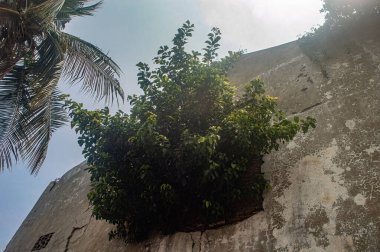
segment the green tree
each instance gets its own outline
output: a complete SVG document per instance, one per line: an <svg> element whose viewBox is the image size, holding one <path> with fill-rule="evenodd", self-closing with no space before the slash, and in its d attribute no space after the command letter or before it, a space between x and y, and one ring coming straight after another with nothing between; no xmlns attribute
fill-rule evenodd
<svg viewBox="0 0 380 252"><path fill-rule="evenodd" d="M82 90L92 95L98 100L103 99L112 101L114 97L123 97L123 91L117 78L120 73L120 69L114 61L95 46L77 37L64 32L64 27L73 17L80 16L92 15L101 3L89 4L90 0L5 0L0 3L0 170L11 166L13 160L23 159L27 160L31 173L36 173L44 161L52 132L64 124L66 120L66 114L62 108L63 98L57 86L59 80L62 75L69 84L80 82L82 86Z"/></svg>
<svg viewBox="0 0 380 252"><path fill-rule="evenodd" d="M380 0L325 0L324 1L322 12L326 13L326 25L332 28L339 26L345 25L346 23L350 23L359 21L364 18L365 19L371 19L379 17L380 11Z"/></svg>
<svg viewBox="0 0 380 252"><path fill-rule="evenodd" d="M338 28L345 27L349 29L355 24L359 24L360 26L364 26L366 21L367 22L371 23L375 22L379 23L380 11L380 1L378 0L324 0L323 7L321 11L325 13L326 20L324 25L320 28L316 30L317 33L321 33L325 31L334 30Z"/></svg>
<svg viewBox="0 0 380 252"><path fill-rule="evenodd" d="M331 52L331 46L325 46L327 41L340 41L340 44L345 44L350 41L352 36L362 36L360 34L364 27L369 30L376 30L380 22L380 0L323 0L323 7L320 12L325 13L325 23L321 26L312 28L310 32L305 33L299 40L299 44L304 53L315 65L319 66L322 74L325 79L329 78L328 71L324 63Z"/></svg>
<svg viewBox="0 0 380 252"><path fill-rule="evenodd" d="M111 117L108 109L93 111L83 110L83 105L68 101L69 114L72 118L72 126L80 134L78 142L84 148L83 152L90 166L92 187L89 197L96 218L105 220L116 225L116 229L110 233L110 237L126 238L132 241L144 239L154 229L168 234L182 228L185 220L189 219L206 225L223 219L233 203L246 194L261 196L266 184L260 173L252 180L249 189L243 189L240 179L253 160L261 159L262 155L278 148L280 143L291 140L301 129L304 133L316 122L311 118L301 119L297 117L286 119L285 114L276 108L276 98L264 94L263 84L259 79L248 84L243 97L237 97L226 76L227 71L242 53L233 53L219 61L215 61L221 37L218 29L214 28L209 34L203 54L193 51L189 53L185 51L185 46L194 29L188 20L173 38L173 47L161 46L154 60L155 68L151 69L146 63L138 63L138 83L143 91L142 95L128 97L132 107L129 115L120 111Z"/></svg>

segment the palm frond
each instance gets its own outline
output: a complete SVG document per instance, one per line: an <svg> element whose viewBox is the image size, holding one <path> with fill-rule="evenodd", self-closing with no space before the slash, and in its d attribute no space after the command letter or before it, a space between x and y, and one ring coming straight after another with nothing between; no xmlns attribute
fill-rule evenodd
<svg viewBox="0 0 380 252"><path fill-rule="evenodd" d="M49 85L52 76L56 75L57 67L59 65L61 65L64 59L64 49L61 44L59 36L59 33L52 31L46 31L44 39L37 47L28 65L32 72L35 80L29 83L33 86L38 83L39 87L38 92L43 92L48 88L44 85Z"/></svg>
<svg viewBox="0 0 380 252"><path fill-rule="evenodd" d="M25 126L25 131L28 136L27 141L22 141L22 156L24 160L28 160L28 165L32 174L38 172L44 161L48 150L48 145L54 131L65 124L67 121L66 113L63 108L64 103L60 93L57 88L55 88L50 95L40 103L38 107L33 108L27 118L28 123ZM52 80L53 82L57 83L59 77Z"/></svg>
<svg viewBox="0 0 380 252"><path fill-rule="evenodd" d="M120 77L121 70L114 61L97 47L77 37L61 32L67 22L76 16L92 15L103 2L88 0L0 0L0 171L6 168L10 168L13 162L21 158L28 162L31 173L37 173L45 158L49 142L53 131L63 125L66 121L66 114L62 107L63 101L57 88L57 84L61 74L72 84L81 82L82 90L95 96L97 100L113 101L115 97L124 99L124 94L117 77Z"/></svg>
<svg viewBox="0 0 380 252"><path fill-rule="evenodd" d="M67 46L64 66L62 71L64 78L75 83L81 81L82 81L82 91L89 93L94 96L98 100L104 99L107 103L111 98L111 103L116 96L117 101L119 96L124 100L124 94L120 84L116 76L119 77L121 72L120 68L117 65L110 57L105 54L97 47L79 38L63 32L63 38Z"/></svg>
<svg viewBox="0 0 380 252"><path fill-rule="evenodd" d="M50 20L54 20L57 15L63 6L65 1L66 0L46 0L42 2L41 3L34 6L29 6L31 7L27 8L25 12L27 16L31 15L40 17L41 20L50 21Z"/></svg>
<svg viewBox="0 0 380 252"><path fill-rule="evenodd" d="M22 58L25 55L26 51L22 45L16 44L14 46L15 50L14 51L10 51L4 50L0 51L0 79L3 79L6 74L11 71Z"/></svg>
<svg viewBox="0 0 380 252"><path fill-rule="evenodd" d="M59 98L59 94L57 90L57 84L61 74L62 63L64 55L58 40L58 35L52 32L48 32L46 38L38 46L35 52L31 53L11 71L19 70L10 76L6 75L4 79L0 82L0 90L4 109L0 106L1 111L0 118L4 122L10 122L0 125L0 131L5 133L0 136L0 170L11 166L13 159L17 161L20 156L27 161L31 173L37 173L45 158L47 151L47 146L51 137L52 132L66 121L65 113L62 107L62 102ZM17 92L13 87L25 87ZM8 104L15 104L12 108L5 109Z"/></svg>
<svg viewBox="0 0 380 252"><path fill-rule="evenodd" d="M70 22L73 17L86 16L92 16L97 9L102 5L103 1L100 1L94 4L87 5L88 2L93 2L90 0L66 0L60 11L57 15L56 18L56 22L59 27L64 28L66 23Z"/></svg>
<svg viewBox="0 0 380 252"><path fill-rule="evenodd" d="M21 142L21 156L23 159L28 161L28 166L32 174L33 173L37 173L43 162L46 156L49 142L51 138L52 133L66 122L66 115L63 106L63 101L57 88L58 83L61 73L62 62L53 66L51 70L44 75L34 74L32 73L38 68L30 68L30 75L35 77L30 79L33 81L33 85L28 85L31 87L30 94L30 107L25 116L25 123L23 126L25 133L27 137Z"/></svg>
<svg viewBox="0 0 380 252"><path fill-rule="evenodd" d="M14 45L20 41L25 37L25 30L23 26L21 14L11 5L1 4L0 7L0 60L5 59L13 50Z"/></svg>
<svg viewBox="0 0 380 252"><path fill-rule="evenodd" d="M30 99L30 108L26 117L26 124L23 126L27 137L22 143L21 154L23 159L28 161L28 165L31 173L37 173L43 162L46 156L49 142L51 138L52 133L66 122L66 116L57 86L60 78L64 55L59 40L59 35L51 31L48 31L45 38L38 46L36 50L37 57L37 61L33 61L29 66L29 75Z"/></svg>
<svg viewBox="0 0 380 252"><path fill-rule="evenodd" d="M17 161L20 157L24 160L28 160L28 165L31 173L37 173L43 162L46 156L49 141L53 132L67 121L66 114L63 108L63 100L57 88L57 84L60 76L60 65L56 65L53 74L46 85L47 75L31 88L28 81L36 82L31 71L34 69L27 69L23 66L18 65L0 81L0 170L11 167L13 160ZM41 92L41 87L45 88Z"/></svg>
<svg viewBox="0 0 380 252"><path fill-rule="evenodd" d="M12 0L2 0L0 3L0 7L7 7L5 8L11 7L11 8L16 10L20 7L19 6L21 0L14 1Z"/></svg>
<svg viewBox="0 0 380 252"><path fill-rule="evenodd" d="M16 10L13 6L4 4L0 4L0 25L3 26L9 27L11 29L20 26L21 16L17 9Z"/></svg>
<svg viewBox="0 0 380 252"><path fill-rule="evenodd" d="M10 168L12 164L12 160L18 160L20 154L22 141L26 138L26 135L23 126L25 123L25 114L29 109L30 96L28 87L25 83L25 70L23 66L16 65L0 82L0 172L5 168Z"/></svg>

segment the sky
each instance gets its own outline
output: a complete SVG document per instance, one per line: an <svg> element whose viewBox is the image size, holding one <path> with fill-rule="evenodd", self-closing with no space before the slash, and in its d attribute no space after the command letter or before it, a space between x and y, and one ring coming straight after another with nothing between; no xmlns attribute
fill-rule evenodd
<svg viewBox="0 0 380 252"><path fill-rule="evenodd" d="M122 69L123 73L120 79L126 95L141 93L137 85L137 69L136 64L141 61L149 64L161 45L171 45L171 41L176 31L186 20L190 20L195 26L195 30L188 46L189 50L201 50L209 32L213 26L221 29L222 37L220 55L224 55L229 51L245 50L251 52L271 47L295 40L298 36L323 23L325 17L319 11L322 7L322 0L168 0L105 0L103 5L93 17L76 18L67 25L66 31L90 42L99 47L116 61ZM49 146L47 157L44 164L36 176L30 175L25 164L19 163L10 169L0 173L0 251L4 250L7 244L32 208L48 184L84 160L74 132L68 125L55 132ZM61 89L65 92L71 94L72 98L84 103L87 108L95 109L103 107L105 103L95 103L91 97L80 92L77 86L69 88L65 83L61 83ZM129 108L126 103L119 107L126 112Z"/></svg>

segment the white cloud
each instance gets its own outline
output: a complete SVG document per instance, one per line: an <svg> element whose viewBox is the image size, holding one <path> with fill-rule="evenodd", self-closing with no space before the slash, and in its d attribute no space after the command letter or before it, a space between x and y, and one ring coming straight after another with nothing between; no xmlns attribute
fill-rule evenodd
<svg viewBox="0 0 380 252"><path fill-rule="evenodd" d="M214 27L218 27L222 30L223 46L229 50L246 49L250 52L269 47L285 43L296 39L298 35L305 33L312 27L322 23L324 19L322 14L318 11L322 8L322 0L198 0L202 11L202 15L209 26Z"/></svg>

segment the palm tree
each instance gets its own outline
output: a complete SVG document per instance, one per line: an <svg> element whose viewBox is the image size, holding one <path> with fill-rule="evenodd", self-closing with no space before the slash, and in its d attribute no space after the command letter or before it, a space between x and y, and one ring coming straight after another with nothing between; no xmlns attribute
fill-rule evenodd
<svg viewBox="0 0 380 252"><path fill-rule="evenodd" d="M23 160L27 162L31 173L37 173L45 158L49 141L53 132L66 122L66 114L63 108L64 98L57 87L60 77L71 84L80 82L83 91L91 94L98 100L104 99L108 102L119 98L124 98L123 91L117 78L121 71L114 61L95 46L77 37L64 32L65 25L75 16L81 16L92 15L102 2L88 4L92 0L0 0L0 171L11 167L13 161Z"/></svg>

